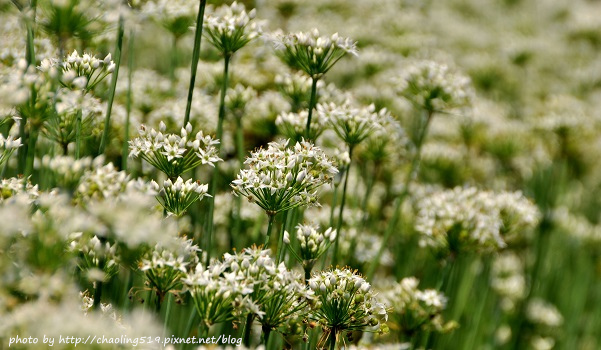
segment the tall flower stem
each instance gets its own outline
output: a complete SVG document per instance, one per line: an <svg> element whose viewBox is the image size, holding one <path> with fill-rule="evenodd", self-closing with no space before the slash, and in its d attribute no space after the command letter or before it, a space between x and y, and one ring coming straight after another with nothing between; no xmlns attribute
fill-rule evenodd
<svg viewBox="0 0 601 350"><path fill-rule="evenodd" d="M33 171L35 154L35 149L39 133L39 126L34 126L30 125L31 129L29 133L28 142L25 170L24 174L26 179L27 178L32 175Z"/></svg>
<svg viewBox="0 0 601 350"><path fill-rule="evenodd" d="M81 144L82 134L81 136L82 128L82 107L80 104L80 107L77 112L76 119L76 142L75 155L75 159L79 159L81 154Z"/></svg>
<svg viewBox="0 0 601 350"><path fill-rule="evenodd" d="M269 241L272 231L275 215L268 215L268 228L266 237L264 245L264 248L267 249L268 247Z"/></svg>
<svg viewBox="0 0 601 350"><path fill-rule="evenodd" d="M354 146L353 144L349 144L349 157L350 161L347 167L345 177L339 212L337 224L337 232L334 244L334 250L332 264L334 267L338 263L339 247L339 240L343 219L343 213L345 205L346 200L346 196L350 171L352 163L352 157Z"/></svg>
<svg viewBox="0 0 601 350"><path fill-rule="evenodd" d="M240 169L242 169L244 165L245 150L244 147L244 139L242 123L242 117L243 116L239 115L235 117L236 123L236 140L237 156L239 164ZM242 197L238 196L235 198L234 209L234 218L232 234L232 241L239 241L242 220L241 215Z"/></svg>
<svg viewBox="0 0 601 350"><path fill-rule="evenodd" d="M283 246L283 242L284 232L286 228L286 224L288 217L288 211L285 211L284 214L282 221L281 229L279 237L278 242L277 248L275 256L276 256L276 264L279 264L282 258L284 250Z"/></svg>
<svg viewBox="0 0 601 350"><path fill-rule="evenodd" d="M132 100L132 85L134 65L133 66L134 58L134 44L135 32L132 28L130 32L128 48L128 74L127 89L126 106L126 119L124 129L124 138L122 150L122 170L127 170L128 152L129 146L128 148L129 134L130 120Z"/></svg>
<svg viewBox="0 0 601 350"><path fill-rule="evenodd" d="M243 336L243 344L247 347L251 346L250 345L250 337L252 328L252 324L254 320L254 315L250 312L247 316L246 322L244 327Z"/></svg>
<svg viewBox="0 0 601 350"><path fill-rule="evenodd" d="M219 170L217 165L215 165L211 179L209 191L209 207L207 212L206 227L205 233L206 235L206 265L208 266L210 260L212 240L213 231L214 201ZM219 113L218 118L217 132L216 136L217 140L222 141L223 133L223 124L225 117L225 98L228 84L229 66L231 55L226 53L224 56L224 69L220 97ZM217 144L218 152L221 148L221 143Z"/></svg>
<svg viewBox="0 0 601 350"><path fill-rule="evenodd" d="M124 32L124 19L122 15L119 19L117 38L115 53L115 69L113 73L111 83L105 121L104 128L100 144L99 151L100 156L104 153L105 149L108 139L110 128L110 122L112 107L114 100L118 76L121 59L122 48Z"/></svg>
<svg viewBox="0 0 601 350"><path fill-rule="evenodd" d="M329 338L329 350L335 350L336 348L336 332L334 331L332 331Z"/></svg>
<svg viewBox="0 0 601 350"><path fill-rule="evenodd" d="M315 107L316 103L317 95L317 88L318 78L312 77L312 83L310 100L309 107L307 122L306 127L305 137L308 141L310 138L310 127L313 111Z"/></svg>
<svg viewBox="0 0 601 350"><path fill-rule="evenodd" d="M191 75L188 93L186 108L184 119L184 123L183 127L185 127L189 121L194 88L196 78L198 63L200 56L200 52L204 17L204 13L206 4L206 0L200 0L198 13L197 17L194 42L193 55L191 66Z"/></svg>
<svg viewBox="0 0 601 350"><path fill-rule="evenodd" d="M175 92L176 78L176 74L175 74L178 58L177 50L178 40L179 40L178 36L173 35L172 39L171 56L170 58L171 60L169 68L169 76L171 83L171 90Z"/></svg>
<svg viewBox="0 0 601 350"><path fill-rule="evenodd" d="M400 218L400 214L403 202L410 192L410 184L418 174L420 161L421 161L421 153L423 146L434 112L433 110L426 110L425 120L418 133L415 145L416 147L415 153L410 166L409 172L405 180L404 188L400 195L395 200L394 214L387 227L380 247L376 255L372 261L366 275L368 280L372 278L380 262L381 257Z"/></svg>
<svg viewBox="0 0 601 350"><path fill-rule="evenodd" d="M35 16L37 4L37 0L32 0L30 5L33 10L34 15L32 20L33 24L29 20L25 20L27 32L26 37L26 59L28 66L36 65L33 25L35 23ZM18 149L17 157L18 161L18 173L23 174L25 170L27 162L28 148L27 146L23 146ZM23 115L19 125L19 135L21 139L21 142L25 143L27 139L26 129L27 117ZM24 9L20 6L18 2L14 2L21 12Z"/></svg>

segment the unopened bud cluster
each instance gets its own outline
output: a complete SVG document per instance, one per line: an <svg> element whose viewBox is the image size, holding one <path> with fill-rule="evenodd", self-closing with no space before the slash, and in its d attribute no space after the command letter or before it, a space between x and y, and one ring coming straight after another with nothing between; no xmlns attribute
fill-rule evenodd
<svg viewBox="0 0 601 350"><path fill-rule="evenodd" d="M174 181L168 179L164 181L163 187L159 192L157 199L166 211L177 216L180 216L184 214L188 207L198 200L210 195L207 194L208 188L208 184L202 184L198 181L194 181L191 179L184 181L180 176ZM152 181L152 185L157 191L159 186L156 182Z"/></svg>
<svg viewBox="0 0 601 350"><path fill-rule="evenodd" d="M225 56L229 56L243 47L253 39L259 36L262 32L262 23L254 20L256 16L256 9L246 12L245 5L234 1L230 6L224 5L218 8L213 12L208 11L204 24L204 33L213 46L214 46Z"/></svg>

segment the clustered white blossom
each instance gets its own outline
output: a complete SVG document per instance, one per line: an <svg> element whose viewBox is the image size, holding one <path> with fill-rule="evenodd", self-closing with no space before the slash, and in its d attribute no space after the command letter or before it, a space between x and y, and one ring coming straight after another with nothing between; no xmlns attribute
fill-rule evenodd
<svg viewBox="0 0 601 350"><path fill-rule="evenodd" d="M93 277L94 272L93 269L100 269L104 274L97 280L107 280L118 273L120 264L120 259L117 253L117 244L101 239L95 235L91 236L80 233L75 233L72 242L70 243L69 250L79 255L78 267L83 271L88 273L88 277Z"/></svg>
<svg viewBox="0 0 601 350"><path fill-rule="evenodd" d="M33 200L39 196L38 184L32 185L29 180L22 177L12 177L10 178L4 178L0 180L0 202L19 194L24 194L31 200Z"/></svg>
<svg viewBox="0 0 601 350"><path fill-rule="evenodd" d="M22 145L20 138L15 138L11 136L5 137L0 133L0 166L7 162L10 157L14 152L14 151Z"/></svg>
<svg viewBox="0 0 601 350"><path fill-rule="evenodd" d="M210 195L207 194L208 188L208 184L200 184L200 182L189 179L185 181L179 176L175 181L168 179L164 181L163 187L159 192L157 198L166 211L177 216L180 216L184 214L188 207L198 200ZM159 186L156 182L152 181L153 187L158 190Z"/></svg>
<svg viewBox="0 0 601 350"><path fill-rule="evenodd" d="M158 22L175 37L178 38L186 34L194 23L194 19L198 9L198 5L194 2L186 0L132 0L132 6L141 8L142 14Z"/></svg>
<svg viewBox="0 0 601 350"><path fill-rule="evenodd" d="M381 125L386 119L390 117L389 113L385 108L377 111L374 104L364 107L358 107L353 105L349 99L341 105L331 103L317 105L317 114L321 116L324 120L327 120L335 132L343 141L349 145L355 145L360 143L374 131L382 127Z"/></svg>
<svg viewBox="0 0 601 350"><path fill-rule="evenodd" d="M303 285L296 274L288 270L283 262L278 265L269 255L269 250L252 247L244 249L241 253L224 255L223 262L229 272L233 273L240 279L246 280L252 290L248 295L245 305L247 312L258 319L262 326L272 330L276 330L287 323L295 320L301 310L305 312L314 294Z"/></svg>
<svg viewBox="0 0 601 350"><path fill-rule="evenodd" d="M39 69L43 72L50 72L55 67L60 65L62 72L60 80L64 86L71 87L87 91L92 90L96 85L102 81L115 70L115 64L112 60L110 52L104 59L100 59L89 53L85 53L81 56L75 49L64 61L59 63L57 59L46 59L42 61Z"/></svg>
<svg viewBox="0 0 601 350"><path fill-rule="evenodd" d="M382 293L380 296L389 307L393 308L392 316L404 334L410 337L416 332L424 331L445 332L455 328L455 322L445 322L443 318L442 313L447 304L447 298L443 293L433 289L418 289L419 281L416 277L408 277L396 282Z"/></svg>
<svg viewBox="0 0 601 350"><path fill-rule="evenodd" d="M421 108L429 112L448 112L450 109L463 107L469 105L473 97L473 93L471 85L471 81L468 77L452 71L448 65L426 60L418 61L404 69L399 78L397 88L400 94Z"/></svg>
<svg viewBox="0 0 601 350"><path fill-rule="evenodd" d="M95 166L99 167L98 162L101 164L105 158L101 157L94 160L90 157L86 157L78 159L70 156L53 156L45 155L42 159L41 163L43 168L47 169L52 176L55 184L59 187L72 190L76 188L85 172L91 169L93 162L96 162Z"/></svg>
<svg viewBox="0 0 601 350"><path fill-rule="evenodd" d="M369 283L358 274L348 269L336 269L329 271L324 271L314 275L308 282L309 287L314 291L317 299L317 304L310 318L319 323L324 328L324 335L321 341L325 342L330 337L338 338L342 332L358 331L387 332L388 328L385 322L388 320L388 311L386 306L378 301Z"/></svg>
<svg viewBox="0 0 601 350"><path fill-rule="evenodd" d="M308 110L302 110L298 113L290 112L283 112L278 115L275 122L281 132L285 137L296 140L300 140L305 133L308 116ZM312 121L310 127L309 139L316 140L328 126L328 119L323 113L317 113L312 116Z"/></svg>
<svg viewBox="0 0 601 350"><path fill-rule="evenodd" d="M557 328L563 325L563 317L556 307L551 304L550 303L538 298L535 298L529 302L526 311L526 316L528 320L537 325L550 328Z"/></svg>
<svg viewBox="0 0 601 350"><path fill-rule="evenodd" d="M254 20L256 16L256 9L246 12L244 4L234 1L230 6L224 5L218 8L212 12L209 10L203 25L204 29L203 33L211 43L214 46L225 56L230 56L262 33L262 22Z"/></svg>
<svg viewBox="0 0 601 350"><path fill-rule="evenodd" d="M293 254L304 266L302 267L311 269L317 259L326 252L336 236L336 230L330 227L323 232L318 231L319 227L315 225L304 225L300 224L297 226L296 239L298 241L299 249L298 254L290 245L290 235L286 230L284 233L284 243L287 244Z"/></svg>
<svg viewBox="0 0 601 350"><path fill-rule="evenodd" d="M251 86L245 87L241 84L237 84L234 88L229 88L226 94L225 99L225 104L228 110L230 110L236 118L241 118L244 113L247 104L257 97L257 93Z"/></svg>
<svg viewBox="0 0 601 350"><path fill-rule="evenodd" d="M245 196L250 202L255 202L271 216L283 211L302 206L317 205L317 189L323 185L331 182L333 177L338 171L321 149L306 141L297 142L293 148L288 148L288 139L278 142L270 142L267 149L262 148L251 153L250 157L245 162L249 168L242 169L231 185L235 194Z"/></svg>
<svg viewBox="0 0 601 350"><path fill-rule="evenodd" d="M357 50L356 43L349 38L342 37L337 33L330 36L320 36L318 29L314 29L308 33L302 32L285 34L280 31L274 33L270 38L273 43L276 52L284 62L293 68L301 70L314 79L318 79L328 72L337 61L347 54L357 56Z"/></svg>
<svg viewBox="0 0 601 350"><path fill-rule="evenodd" d="M492 270L491 286L493 290L501 296L501 306L503 310L509 312L514 311L516 306L525 296L527 290L527 286L524 268L524 264L517 254L510 252L505 252L496 258L493 263Z"/></svg>
<svg viewBox="0 0 601 350"><path fill-rule="evenodd" d="M188 265L195 266L199 261L198 253L200 250L198 246L194 245L191 239L181 238L174 238L167 244L157 244L152 251L141 260L139 267L140 271L144 272L148 285L151 290L155 291L158 297L158 303L162 302L167 293L171 292L181 285L181 279L185 276L188 271Z"/></svg>
<svg viewBox="0 0 601 350"><path fill-rule="evenodd" d="M505 247L507 238L516 232L520 232L534 227L539 222L540 214L536 206L519 192L511 193L506 192L496 193L489 191L482 191L472 187L468 188L457 188L450 190L438 191L422 198L417 205L417 216L415 222L415 228L421 235L420 245L433 247L455 253L468 249L497 249Z"/></svg>
<svg viewBox="0 0 601 350"><path fill-rule="evenodd" d="M209 135L205 136L202 131L198 132L195 137L190 137L192 130L192 126L189 122L184 129L182 128L180 134L176 134L164 133L166 129L166 125L161 121L158 132L154 128L149 129L143 125L139 129L140 136L133 140L129 141L130 157L139 157L167 175L171 179L175 180L177 177L201 164L207 164L213 167L216 162L221 161L218 155L218 149L214 146L220 142L214 139Z"/></svg>

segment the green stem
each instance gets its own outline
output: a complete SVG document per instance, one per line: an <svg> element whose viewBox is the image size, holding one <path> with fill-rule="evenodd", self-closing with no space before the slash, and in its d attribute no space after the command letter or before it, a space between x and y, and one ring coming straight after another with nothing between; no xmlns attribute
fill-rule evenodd
<svg viewBox="0 0 601 350"><path fill-rule="evenodd" d="M403 190L395 202L394 214L387 227L380 247L376 255L372 261L366 275L367 279L370 280L373 276L380 262L380 260L385 250L397 224L400 219L400 212L405 198L409 195L411 182L417 177L419 170L419 166L421 159L421 153L423 146L434 113L431 109L426 112L426 118L421 128L416 141L416 149L404 186Z"/></svg>
<svg viewBox="0 0 601 350"><path fill-rule="evenodd" d="M118 76L120 64L124 32L124 20L122 16L119 19L116 48L115 51L115 68L112 74L112 78L107 106L106 116L101 140L99 148L99 154L101 155L104 153L108 140L110 129L110 122L112 107L114 100Z"/></svg>
<svg viewBox="0 0 601 350"><path fill-rule="evenodd" d="M191 107L195 82L196 78L198 62L200 57L200 51L202 35L204 15L204 12L206 4L206 0L201 0L199 4L199 8L197 16L197 20L196 25L194 42L193 55L191 66L191 75L189 87L185 114L183 127L185 127L189 121L190 117Z"/></svg>
<svg viewBox="0 0 601 350"><path fill-rule="evenodd" d="M134 60L134 44L135 32L132 28L130 32L128 50L128 87L126 101L126 119L124 129L124 138L122 150L122 170L127 170L128 163L129 147L129 135L130 121L132 101L132 85L134 66L133 64Z"/></svg>
<svg viewBox="0 0 601 350"><path fill-rule="evenodd" d="M232 238L232 242L240 242L240 235L242 219L241 217L242 197L237 196L235 200L233 223ZM241 116L236 116L236 141L237 155L239 163L240 169L242 169L244 165L245 150L244 149L242 121Z"/></svg>
<svg viewBox="0 0 601 350"><path fill-rule="evenodd" d="M267 347L269 340L271 332L271 327L267 326L262 326L263 336L263 344Z"/></svg>
<svg viewBox="0 0 601 350"><path fill-rule="evenodd" d="M250 345L250 337L252 328L252 324L254 319L254 315L252 313L248 313L243 333L243 344L247 347L251 346Z"/></svg>
<svg viewBox="0 0 601 350"><path fill-rule="evenodd" d="M215 165L211 179L209 191L209 207L207 212L206 227L205 234L206 232L206 265L208 266L210 261L212 240L213 231L214 201L218 176L218 166L216 163ZM231 56L226 54L224 57L224 66L223 79L221 89L219 111L217 131L217 135L216 136L217 140L222 141L223 133L223 124L225 117L225 98L228 84L229 64ZM221 142L217 145L218 153L221 148Z"/></svg>
<svg viewBox="0 0 601 350"><path fill-rule="evenodd" d="M165 337L169 336L169 334L167 332L168 328L169 318L172 306L173 298L168 295L167 298L167 307L164 318L164 326L163 333Z"/></svg>
<svg viewBox="0 0 601 350"><path fill-rule="evenodd" d="M276 256L276 265L280 265L279 264L282 259L282 256L285 249L283 247L283 242L284 232L286 229L286 224L288 216L288 211L285 211L283 216L280 235L275 256Z"/></svg>
<svg viewBox="0 0 601 350"><path fill-rule="evenodd" d="M317 90L317 86L318 78L312 77L312 83L310 101L307 120L305 136L306 139L309 140L311 135L310 131L310 127L313 111L314 107L315 109L317 94L316 95Z"/></svg>
<svg viewBox="0 0 601 350"><path fill-rule="evenodd" d="M30 130L27 149L27 153L24 177L27 178L32 175L33 171L35 154L35 149L38 137L39 132L37 126L31 126L31 130Z"/></svg>
<svg viewBox="0 0 601 350"><path fill-rule="evenodd" d="M82 134L81 136L82 130L82 107L81 105L77 112L76 119L76 142L75 155L75 159L79 159L81 154L81 142Z"/></svg>
<svg viewBox="0 0 601 350"><path fill-rule="evenodd" d="M269 215L268 213L268 228L266 237L264 245L264 249L268 249L268 246L270 237L272 230L273 224L275 217L275 215Z"/></svg>
<svg viewBox="0 0 601 350"><path fill-rule="evenodd" d="M336 348L336 338L337 336L335 331L332 331L329 338L329 350L335 350Z"/></svg>
<svg viewBox="0 0 601 350"><path fill-rule="evenodd" d="M350 161L347 167L345 177L342 195L338 218L337 227L337 232L334 244L334 249L332 265L336 266L338 262L339 248L339 239L341 235L341 231L343 219L343 213L346 200L346 196L347 190L350 171L351 170L353 149L354 149L354 145L350 144L349 147L349 159Z"/></svg>

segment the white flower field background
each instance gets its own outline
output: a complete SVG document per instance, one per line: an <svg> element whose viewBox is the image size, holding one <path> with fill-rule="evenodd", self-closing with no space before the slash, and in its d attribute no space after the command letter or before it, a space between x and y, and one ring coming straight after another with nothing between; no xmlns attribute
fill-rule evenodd
<svg viewBox="0 0 601 350"><path fill-rule="evenodd" d="M117 349L467 349L600 349L601 343L601 114L598 104L601 93L601 3L584 0L423 0L251 0L245 1L167 0L0 0L0 349L47 349L54 338L52 348ZM65 337L88 340L84 343L58 342Z"/></svg>

